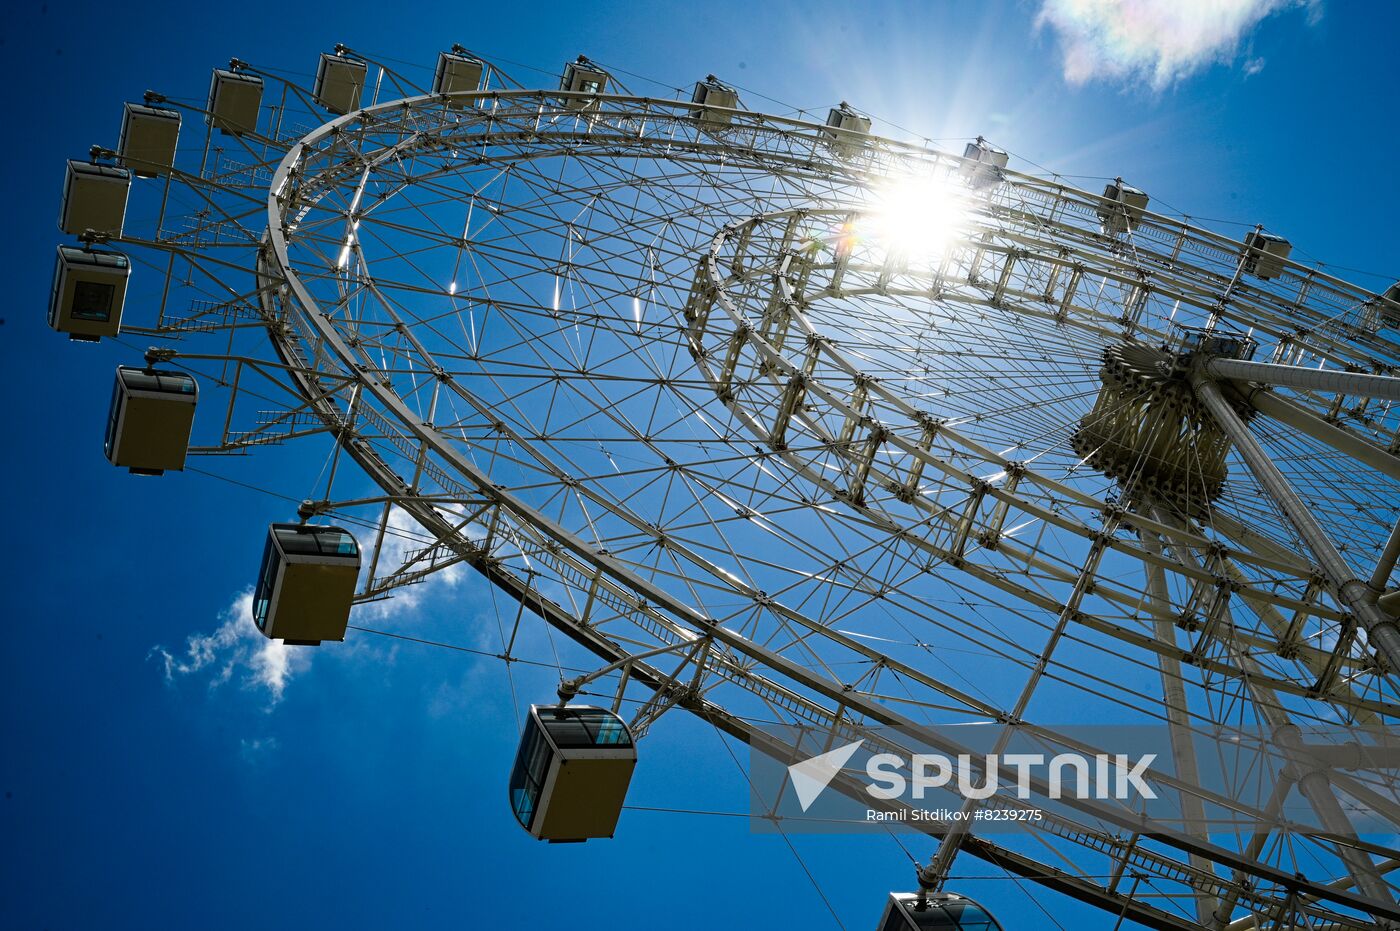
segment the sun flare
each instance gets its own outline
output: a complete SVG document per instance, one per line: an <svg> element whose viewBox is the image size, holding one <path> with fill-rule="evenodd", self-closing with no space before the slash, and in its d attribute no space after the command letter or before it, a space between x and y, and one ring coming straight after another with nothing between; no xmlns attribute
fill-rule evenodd
<svg viewBox="0 0 1400 931"><path fill-rule="evenodd" d="M890 179L872 189L868 211L860 225L862 237L891 254L913 262L937 261L963 235L971 220L966 188L952 178L932 175L917 175Z"/></svg>

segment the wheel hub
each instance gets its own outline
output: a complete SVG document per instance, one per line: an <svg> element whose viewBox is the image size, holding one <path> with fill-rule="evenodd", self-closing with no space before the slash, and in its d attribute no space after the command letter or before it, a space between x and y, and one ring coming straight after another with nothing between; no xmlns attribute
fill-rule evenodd
<svg viewBox="0 0 1400 931"><path fill-rule="evenodd" d="M1132 341L1107 347L1100 374L1103 385L1091 410L1083 419L1069 442L1085 464L1115 480L1133 494L1150 496L1194 512L1223 494L1227 473L1226 457L1230 444L1227 437L1196 398L1186 377L1191 355ZM1237 404L1243 417L1252 412L1248 405Z"/></svg>

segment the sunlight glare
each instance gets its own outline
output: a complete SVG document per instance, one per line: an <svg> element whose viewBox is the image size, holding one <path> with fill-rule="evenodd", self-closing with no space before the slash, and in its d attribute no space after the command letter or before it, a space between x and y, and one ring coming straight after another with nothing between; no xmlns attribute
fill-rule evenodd
<svg viewBox="0 0 1400 931"><path fill-rule="evenodd" d="M892 254L914 262L939 260L964 232L971 219L965 189L951 178L929 175L889 179L872 189L868 211L861 225L863 237Z"/></svg>

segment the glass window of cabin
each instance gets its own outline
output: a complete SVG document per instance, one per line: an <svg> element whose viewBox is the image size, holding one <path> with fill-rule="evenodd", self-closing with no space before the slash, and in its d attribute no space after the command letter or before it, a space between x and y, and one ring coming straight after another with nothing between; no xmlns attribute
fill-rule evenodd
<svg viewBox="0 0 1400 931"><path fill-rule="evenodd" d="M990 915L978 905L967 902L951 902L944 905L945 912L956 922L953 926L962 931L1000 931L1000 927Z"/></svg>
<svg viewBox="0 0 1400 931"><path fill-rule="evenodd" d="M594 743L593 738L585 724L574 715L570 714L556 716L554 712L541 713L541 720L553 743L561 749L591 747Z"/></svg>
<svg viewBox="0 0 1400 931"><path fill-rule="evenodd" d="M279 525L273 530L284 552L290 555L335 556L354 556L358 554L358 546L353 536L345 531L334 528L296 525Z"/></svg>
<svg viewBox="0 0 1400 931"><path fill-rule="evenodd" d="M1000 926L992 919L990 915L978 906L969 902L954 901L942 903L930 902L925 910L916 910L911 904L905 912L906 921L912 922L912 926L923 931L936 931L941 928L950 931L1000 931Z"/></svg>
<svg viewBox="0 0 1400 931"><path fill-rule="evenodd" d="M134 390L151 391L159 390L160 386L159 380L156 375L138 369L122 368L122 378L129 388Z"/></svg>
<svg viewBox="0 0 1400 931"><path fill-rule="evenodd" d="M110 401L104 445L104 452L110 458L116 443L116 438L117 425L120 417L121 405L123 395L122 388L122 381L119 376L114 382L112 396Z"/></svg>
<svg viewBox="0 0 1400 931"><path fill-rule="evenodd" d="M158 376L160 390L170 393L191 394L195 393L195 383L192 377L183 373L161 372Z"/></svg>
<svg viewBox="0 0 1400 931"><path fill-rule="evenodd" d="M260 630L266 630L266 624L280 566L280 557L273 542L270 537L266 544L256 586L253 603L254 620Z"/></svg>
<svg viewBox="0 0 1400 931"><path fill-rule="evenodd" d="M352 556L357 554L358 550L357 544L353 536L347 532L337 530L335 531L321 531L316 534L317 542L323 553L329 555L345 555Z"/></svg>
<svg viewBox="0 0 1400 931"><path fill-rule="evenodd" d="M553 742L560 748L584 748L598 746L612 746L625 747L633 745L625 725L614 715L605 709L582 709L562 708L542 713L541 718Z"/></svg>
<svg viewBox="0 0 1400 931"><path fill-rule="evenodd" d="M550 751L543 736L534 722L530 720L518 751L510 781L510 796L512 809L519 822L528 829L531 825L547 773L550 756Z"/></svg>
<svg viewBox="0 0 1400 931"><path fill-rule="evenodd" d="M621 721L611 717L595 721L594 743L600 746L631 746L631 741L626 728Z"/></svg>
<svg viewBox="0 0 1400 931"><path fill-rule="evenodd" d="M115 285L99 282L75 281L71 310L71 317L78 319L105 322L110 320L115 294Z"/></svg>
<svg viewBox="0 0 1400 931"><path fill-rule="evenodd" d="M320 555L320 550L316 543L314 535L297 525L274 527L273 532L283 552L289 555Z"/></svg>
<svg viewBox="0 0 1400 931"><path fill-rule="evenodd" d="M534 810L538 800L538 788L531 784L523 772L518 770L513 773L510 785L510 799L512 811L520 824L529 830L533 819Z"/></svg>
<svg viewBox="0 0 1400 931"><path fill-rule="evenodd" d="M122 379L130 389L175 394L193 394L195 390L195 383L192 377L183 373L164 371L154 371L123 367L120 371Z"/></svg>
<svg viewBox="0 0 1400 931"><path fill-rule="evenodd" d="M539 787L543 787L553 755L548 743L537 731L531 749L531 753L527 761L527 767L530 777Z"/></svg>
<svg viewBox="0 0 1400 931"><path fill-rule="evenodd" d="M630 746L632 742L628 730L617 716L603 709L580 709L577 714L587 729L594 745L605 746Z"/></svg>

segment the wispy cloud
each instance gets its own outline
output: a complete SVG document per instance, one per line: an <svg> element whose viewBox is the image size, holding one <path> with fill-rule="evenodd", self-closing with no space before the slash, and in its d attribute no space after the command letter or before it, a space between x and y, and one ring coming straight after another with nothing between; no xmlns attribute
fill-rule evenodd
<svg viewBox="0 0 1400 931"><path fill-rule="evenodd" d="M153 648L151 655L161 661L167 682L198 675L206 677L212 689L236 680L244 687L262 693L270 707L280 701L291 678L310 664L310 657L305 648L288 647L280 642L266 639L256 629L251 619L252 590L243 590L220 615L220 626L211 633L189 635L182 651L173 653L161 646Z"/></svg>
<svg viewBox="0 0 1400 931"><path fill-rule="evenodd" d="M276 752L279 746L277 738L272 736L253 738L245 738L240 740L240 754L244 761L250 764L259 764Z"/></svg>
<svg viewBox="0 0 1400 931"><path fill-rule="evenodd" d="M434 572L423 580L394 590L391 598L364 604L355 612L359 618L378 621L415 612L423 599L438 585L454 586L466 576L462 564L455 564ZM392 508L376 565L378 574L381 578L391 574L395 568L403 565L429 547L431 539L406 512L398 508ZM420 561L407 568L410 572L426 568L427 562ZM442 508L449 511L456 509Z"/></svg>
<svg viewBox="0 0 1400 931"><path fill-rule="evenodd" d="M189 635L182 649L173 651L156 645L149 655L161 664L167 683L192 678L203 678L211 689L236 681L242 688L260 694L268 709L280 702L291 679L308 668L317 649L298 646L288 647L280 641L264 638L251 619L252 590L245 589L234 597L231 604L219 616L219 626L211 632ZM394 590L391 597L361 605L352 617L377 622L416 614L424 598L437 588L454 586L466 575L462 565L452 565L430 575L423 581ZM381 575L389 573L427 546L429 538L405 512L393 508L377 564ZM346 649L348 645L331 644L320 649ZM425 564L415 563L411 568L420 568Z"/></svg>
<svg viewBox="0 0 1400 931"><path fill-rule="evenodd" d="M1074 85L1098 79L1145 83L1159 91L1209 65L1234 61L1243 41L1264 18L1285 9L1307 8L1310 22L1320 14L1320 0L1042 0L1036 28L1050 27L1057 34L1063 55L1064 78ZM1252 55L1245 63L1246 75L1257 74L1264 66L1264 59Z"/></svg>

